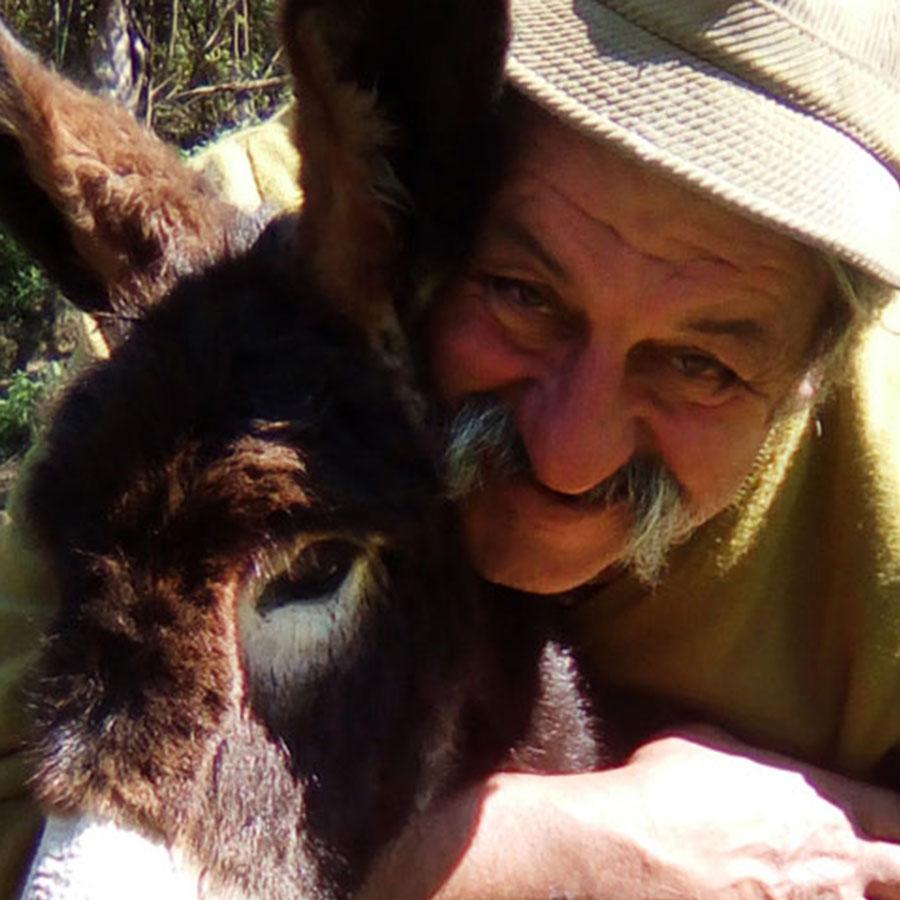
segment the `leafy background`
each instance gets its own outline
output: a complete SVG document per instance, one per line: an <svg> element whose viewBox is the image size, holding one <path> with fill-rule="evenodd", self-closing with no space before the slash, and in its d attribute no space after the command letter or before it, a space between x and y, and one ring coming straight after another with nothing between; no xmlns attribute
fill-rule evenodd
<svg viewBox="0 0 900 900"><path fill-rule="evenodd" d="M263 119L287 98L288 87L276 38L277 0L32 0L0 0L0 17L38 56L86 87L114 97L165 139L189 152L225 131ZM0 500L34 431L40 399L58 379L77 341L75 315L8 236L0 231Z"/></svg>

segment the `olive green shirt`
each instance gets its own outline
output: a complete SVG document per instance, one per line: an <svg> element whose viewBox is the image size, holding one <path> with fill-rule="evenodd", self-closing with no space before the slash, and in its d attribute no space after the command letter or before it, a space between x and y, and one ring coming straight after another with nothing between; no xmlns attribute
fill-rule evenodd
<svg viewBox="0 0 900 900"><path fill-rule="evenodd" d="M601 680L676 700L751 742L857 776L870 777L887 753L900 746L900 299L896 301L852 356L849 374L817 412L800 412L780 422L760 456L755 474L734 506L700 529L688 543L676 550L663 583L652 592L627 579L609 586L577 610L578 628ZM889 774L891 783L900 785L900 769Z"/></svg>
<svg viewBox="0 0 900 900"><path fill-rule="evenodd" d="M34 663L40 646L40 638L55 610L55 592L39 553L29 542L26 528L18 522L15 495L8 511L3 513L0 523L0 899L13 897L37 834L40 819L37 809L28 796L26 784L26 766L22 751L26 730L26 704L22 686L28 682L25 677Z"/></svg>

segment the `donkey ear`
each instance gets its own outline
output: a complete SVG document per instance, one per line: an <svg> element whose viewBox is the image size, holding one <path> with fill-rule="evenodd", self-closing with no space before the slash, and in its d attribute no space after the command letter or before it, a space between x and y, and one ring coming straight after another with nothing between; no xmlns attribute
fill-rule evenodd
<svg viewBox="0 0 900 900"><path fill-rule="evenodd" d="M171 150L112 101L96 98L44 67L0 23L0 216L74 303L86 311L134 314L160 297L178 276L222 252L226 224L236 213L217 198L202 177L190 171Z"/></svg>
<svg viewBox="0 0 900 900"><path fill-rule="evenodd" d="M412 254L451 255L469 231L474 203L482 196L489 171L490 129L500 89L508 29L506 0L287 0L283 24L298 97L297 138L303 162L301 173L304 193L303 240L321 286L357 320L377 329L379 319L390 319L390 295L396 292L396 276L407 268Z"/></svg>

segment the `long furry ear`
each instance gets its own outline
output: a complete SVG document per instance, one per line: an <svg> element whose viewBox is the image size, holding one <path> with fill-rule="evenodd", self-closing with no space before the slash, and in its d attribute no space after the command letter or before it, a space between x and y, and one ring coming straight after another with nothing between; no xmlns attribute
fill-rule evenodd
<svg viewBox="0 0 900 900"><path fill-rule="evenodd" d="M395 327L392 297L405 299L399 280L426 257L430 273L461 251L468 236L477 202L490 175L491 127L500 87L508 32L506 0L286 0L283 25L298 98L297 138L303 160L302 177L305 200L301 239L324 291L367 329L376 347L390 342L383 331Z"/></svg>
<svg viewBox="0 0 900 900"><path fill-rule="evenodd" d="M179 276L222 253L227 228L236 212L219 200L202 177L190 171L171 150L114 102L94 97L44 66L0 24L0 216L74 303L87 312L132 316L163 295Z"/></svg>

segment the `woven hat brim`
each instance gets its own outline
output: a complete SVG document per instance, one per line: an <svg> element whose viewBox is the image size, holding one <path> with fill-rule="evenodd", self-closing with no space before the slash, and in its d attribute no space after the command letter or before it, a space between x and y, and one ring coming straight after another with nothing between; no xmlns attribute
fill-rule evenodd
<svg viewBox="0 0 900 900"><path fill-rule="evenodd" d="M578 130L607 141L751 217L808 244L829 252L900 288L900 186L888 167L853 139L833 126L785 103L637 25L599 3L588 0L512 0L514 31L506 75L516 88Z"/></svg>

